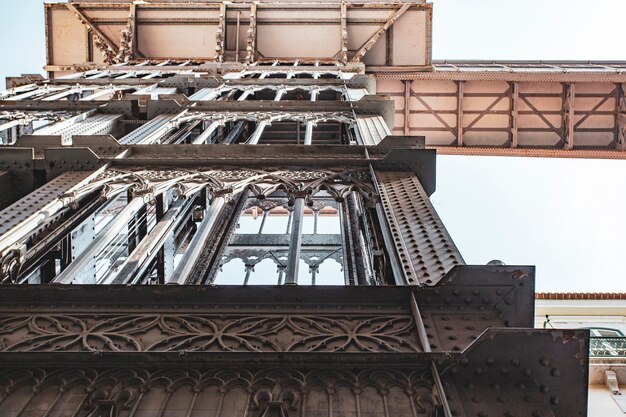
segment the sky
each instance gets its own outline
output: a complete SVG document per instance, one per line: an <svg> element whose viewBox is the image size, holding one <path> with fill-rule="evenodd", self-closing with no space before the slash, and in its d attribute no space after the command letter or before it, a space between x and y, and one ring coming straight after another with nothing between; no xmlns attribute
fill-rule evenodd
<svg viewBox="0 0 626 417"><path fill-rule="evenodd" d="M484 264L494 258L511 265L537 265L537 291L591 291L626 292L626 161L563 159L439 156L437 163L437 188L432 201L468 264ZM623 23L626 15L626 0L596 0L592 2L579 0L434 0L433 59L534 60L626 60ZM4 76L40 72L45 60L43 6L40 0L1 1L0 6L0 87L4 86Z"/></svg>

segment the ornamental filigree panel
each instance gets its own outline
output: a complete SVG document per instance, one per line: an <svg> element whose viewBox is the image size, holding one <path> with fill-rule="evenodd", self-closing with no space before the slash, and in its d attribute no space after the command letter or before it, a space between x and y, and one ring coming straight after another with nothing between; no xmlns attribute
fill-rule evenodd
<svg viewBox="0 0 626 417"><path fill-rule="evenodd" d="M182 314L19 314L0 316L0 350L15 352L85 351L141 352L193 351L202 352L352 352L407 353L420 351L415 322L409 314L327 315L284 315Z"/></svg>
<svg viewBox="0 0 626 417"><path fill-rule="evenodd" d="M41 415L41 410L49 410L47 415L84 417L89 416L141 417L174 416L233 417L279 415L318 417L364 417L385 416L430 417L439 405L439 400L433 393L432 375L429 370L416 366L408 369L373 369L363 370L322 368L309 370L281 369L248 370L232 368L204 369L182 367L153 369L131 367L104 369L68 368L51 370L37 368L6 370L0 373L0 416L13 416L23 411L24 415Z"/></svg>

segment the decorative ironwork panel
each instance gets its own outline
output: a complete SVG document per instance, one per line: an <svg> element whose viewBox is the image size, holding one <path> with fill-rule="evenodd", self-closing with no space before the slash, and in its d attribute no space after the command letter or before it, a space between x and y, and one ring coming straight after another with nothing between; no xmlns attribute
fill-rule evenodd
<svg viewBox="0 0 626 417"><path fill-rule="evenodd" d="M171 351L236 352L419 352L416 324L410 314L313 315L307 314L297 315L288 313L279 315L223 314L60 314L21 314L0 316L0 350L29 352L60 351L160 352Z"/></svg>
<svg viewBox="0 0 626 417"><path fill-rule="evenodd" d="M419 285L435 285L455 265L464 264L463 258L434 209L427 195L415 174L407 171L377 171L378 188L384 210L389 224L392 237L403 271L404 277L408 284Z"/></svg>
<svg viewBox="0 0 626 417"><path fill-rule="evenodd" d="M593 357L626 357L626 337L590 337L590 349L589 354Z"/></svg>
<svg viewBox="0 0 626 417"><path fill-rule="evenodd" d="M54 415L135 417L180 416L218 416L222 417L307 415L311 417L356 416L407 416L430 417L439 405L439 400L433 393L433 379L429 367L416 365L409 367L391 367L366 369L341 369L324 367L311 369L302 369L297 367L260 369L187 367L183 366L96 368L69 367L52 369L26 368L5 371L0 376L0 415L39 415L42 406Z"/></svg>

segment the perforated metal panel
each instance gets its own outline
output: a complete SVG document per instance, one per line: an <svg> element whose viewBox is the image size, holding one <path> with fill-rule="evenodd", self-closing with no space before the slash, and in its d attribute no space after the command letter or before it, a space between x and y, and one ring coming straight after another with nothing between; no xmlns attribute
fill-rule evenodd
<svg viewBox="0 0 626 417"><path fill-rule="evenodd" d="M61 135L63 141L69 141L73 135L102 135L111 133L115 127L117 120L122 116L119 114L97 114L83 119L76 119L60 122L46 127L35 132L34 135Z"/></svg>
<svg viewBox="0 0 626 417"><path fill-rule="evenodd" d="M464 263L462 256L439 218L422 186L414 173L402 171L378 171L376 174L380 196L400 263L407 283L415 285L434 285L455 265Z"/></svg>
<svg viewBox="0 0 626 417"><path fill-rule="evenodd" d="M54 179L3 210L0 213L0 234L6 233L23 221L28 216L42 209L65 193L90 175L92 171L72 171L61 174Z"/></svg>

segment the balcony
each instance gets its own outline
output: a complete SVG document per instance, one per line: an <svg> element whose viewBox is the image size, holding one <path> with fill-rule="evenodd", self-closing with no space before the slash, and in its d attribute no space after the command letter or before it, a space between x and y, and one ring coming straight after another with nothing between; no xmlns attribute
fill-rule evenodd
<svg viewBox="0 0 626 417"><path fill-rule="evenodd" d="M626 337L590 337L590 346L589 353L590 357L626 357Z"/></svg>

